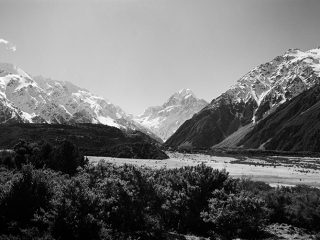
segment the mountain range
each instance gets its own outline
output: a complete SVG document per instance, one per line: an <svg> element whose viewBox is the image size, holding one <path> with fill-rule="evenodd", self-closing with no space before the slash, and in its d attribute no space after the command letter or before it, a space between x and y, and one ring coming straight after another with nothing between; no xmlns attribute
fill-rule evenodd
<svg viewBox="0 0 320 240"><path fill-rule="evenodd" d="M151 136L159 142L165 141L164 146L175 149L184 148L252 148L270 150L295 151L320 151L320 127L318 123L320 119L320 100L318 96L320 92L320 48L303 51L297 49L291 49L269 61L254 68L242 77L226 91L209 103L196 97L190 89L183 89L175 93L162 105L147 108L142 115L133 116L124 112L121 108L94 94L69 82L63 82L39 76L33 77L21 69L11 64L0 64L0 123L65 124L69 125L86 123L107 125L118 128L124 131L140 131Z"/></svg>
<svg viewBox="0 0 320 240"><path fill-rule="evenodd" d="M317 106L320 77L320 48L304 51L297 49L291 49L270 61L256 67L239 79L236 84L218 97L187 121L166 141L165 145L174 148L214 148L221 147L228 148L237 147L284 150L289 151L320 151L320 147L316 140L318 135L317 117L319 113Z"/></svg>
<svg viewBox="0 0 320 240"><path fill-rule="evenodd" d="M127 114L119 107L101 97L93 94L87 90L79 87L69 82L65 82L54 80L40 76L33 77L21 69L12 64L2 63L0 66L0 123L38 123L61 124L89 123L102 124L115 127L124 130L138 130L149 135L158 141L163 142L160 138L138 123L132 120L131 116Z"/></svg>
<svg viewBox="0 0 320 240"><path fill-rule="evenodd" d="M137 130L147 134L158 141L162 142L172 135L177 128L187 119L207 105L205 101L195 97L191 90L184 89L172 95L167 102L161 106L148 108L143 115L136 117L126 113L119 107L113 104L109 101L71 83L54 80L40 76L32 76L13 64L3 63L0 66L0 123L37 123L60 124L69 124L86 123L101 124L115 127L126 131L131 130Z"/></svg>
<svg viewBox="0 0 320 240"><path fill-rule="evenodd" d="M70 122L84 122L99 123L120 128L127 128L127 125L119 122L119 119L128 119L128 116L121 109L102 98L94 95L86 90L76 86L69 82L62 82L49 79L42 77L32 77L21 69L11 64L0 64L0 93L2 108L6 114L2 114L1 119L2 123L10 122L47 123L56 123L58 124Z"/></svg>

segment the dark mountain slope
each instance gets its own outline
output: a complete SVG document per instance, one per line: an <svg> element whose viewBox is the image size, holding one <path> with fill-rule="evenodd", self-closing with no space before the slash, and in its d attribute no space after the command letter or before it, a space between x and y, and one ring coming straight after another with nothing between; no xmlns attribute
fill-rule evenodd
<svg viewBox="0 0 320 240"><path fill-rule="evenodd" d="M232 101L227 94L224 94L218 99L211 103L216 105L213 109L210 105L195 115L191 119L186 121L175 133L175 134L168 139L165 144L166 146L175 147L181 147L190 145L190 146L198 148L208 148L220 142L235 131L240 127L250 123L252 119L253 114L256 103L253 101L248 101L245 103L242 101L236 104L231 102Z"/></svg>
<svg viewBox="0 0 320 240"><path fill-rule="evenodd" d="M159 143L144 133L137 131L126 132L114 127L106 126L108 125L92 124L62 125L60 124L16 124L0 124L0 149L7 148L12 148L19 140L32 141L32 142L45 141L54 144L56 144L65 138L77 145L82 153L86 155L105 156L112 156L117 157L118 153L115 149L121 149L122 155L131 158L135 158L139 155L139 158L158 159L162 159L167 158L166 154L159 149ZM136 147L138 145L144 146L144 151L142 151Z"/></svg>
<svg viewBox="0 0 320 240"><path fill-rule="evenodd" d="M243 146L245 148L260 148L268 150L297 151L307 151L320 152L320 86L318 85L306 91L289 101L281 105L277 110L261 121L254 127L252 131L248 134L239 142L239 146Z"/></svg>

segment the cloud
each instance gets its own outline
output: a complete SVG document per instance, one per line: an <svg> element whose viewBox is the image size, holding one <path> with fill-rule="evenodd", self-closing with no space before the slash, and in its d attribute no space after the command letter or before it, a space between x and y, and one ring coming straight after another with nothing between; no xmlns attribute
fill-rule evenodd
<svg viewBox="0 0 320 240"><path fill-rule="evenodd" d="M1 44L5 45L5 47L6 49L11 51L14 52L17 50L16 46L11 43L8 41L4 39L1 39L0 37L0 46Z"/></svg>

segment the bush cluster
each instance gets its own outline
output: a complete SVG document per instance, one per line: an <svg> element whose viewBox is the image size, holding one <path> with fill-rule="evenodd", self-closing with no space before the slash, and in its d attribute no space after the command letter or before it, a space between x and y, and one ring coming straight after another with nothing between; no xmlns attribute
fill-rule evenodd
<svg viewBox="0 0 320 240"><path fill-rule="evenodd" d="M4 150L0 156L0 164L4 165L9 168L17 169L21 168L23 164L32 164L36 168L49 168L54 170L63 172L68 174L72 174L76 173L78 167L84 167L88 163L88 159L80 155L78 148L74 144L69 141L63 140L58 145L54 146L46 142L34 143L30 143L23 141L18 142L13 148L13 150Z"/></svg>
<svg viewBox="0 0 320 240"><path fill-rule="evenodd" d="M58 146L19 144L15 149L16 154L14 164L9 166L5 160L0 168L0 239L102 239L168 239L169 234L190 234L217 239L231 239L235 238L256 239L263 234L265 224L276 222L287 223L314 231L319 231L320 210L320 190L303 186L273 189L266 184L243 179L233 179L224 171L215 170L205 165L201 165L176 169L156 169L141 168L130 165L118 166L101 162L95 166L85 164L84 158L78 154L75 146L66 142Z"/></svg>

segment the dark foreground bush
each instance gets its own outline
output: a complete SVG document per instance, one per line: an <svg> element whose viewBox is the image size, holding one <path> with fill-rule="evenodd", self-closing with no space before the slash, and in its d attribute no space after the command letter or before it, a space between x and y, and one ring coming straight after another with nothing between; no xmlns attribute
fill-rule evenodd
<svg viewBox="0 0 320 240"><path fill-rule="evenodd" d="M180 232L181 233L188 233L190 232L198 234L206 233L209 229L207 224L201 219L200 213L208 207L208 201L212 196L213 191L217 189L224 189L229 192L231 191L235 191L235 181L229 177L229 175L225 170L220 171L207 166L204 164L200 165L168 170L164 169L155 171L154 180L158 195L162 201L161 215L163 220L164 226L168 229Z"/></svg>
<svg viewBox="0 0 320 240"><path fill-rule="evenodd" d="M68 174L72 174L76 173L78 167L83 167L87 165L88 161L85 157L81 156L79 152L77 147L72 143L68 141L64 140L59 143L59 145L53 146L51 144L43 142L41 143L30 143L22 141L15 145L13 150L8 151L3 151L0 160L0 164L4 165L10 168L15 168L20 169L23 164L31 163L34 167L39 168L47 167L57 171L60 171Z"/></svg>
<svg viewBox="0 0 320 240"><path fill-rule="evenodd" d="M293 188L286 187L280 188L267 192L264 197L268 207L271 211L270 219L272 222L285 223L291 224L295 226L305 228L311 230L320 231L320 190L315 188L311 188L306 186L291 187Z"/></svg>
<svg viewBox="0 0 320 240"><path fill-rule="evenodd" d="M241 192L237 194L228 194L223 190L216 190L213 194L212 198L209 201L209 209L207 212L203 212L202 215L204 221L212 224L213 232L213 236L217 233L227 239L231 239L239 237L247 239L256 239L262 231L267 218L267 211L264 202L260 199L247 192Z"/></svg>
<svg viewBox="0 0 320 240"><path fill-rule="evenodd" d="M60 144L53 149L50 157L50 152L49 154L49 158L47 163L49 168L56 170L61 171L68 174L74 174L77 170L78 167L84 167L87 163L88 160L81 156L79 152L77 147L72 143L68 141L62 141Z"/></svg>
<svg viewBox="0 0 320 240"><path fill-rule="evenodd" d="M154 170L128 166L117 167L109 164L95 166L91 166L71 177L67 175L55 174L51 171L43 170L36 170L30 166L26 169L23 165L21 171L7 170L2 171L1 185L7 187L1 188L0 202L1 216L1 228L0 235L7 236L17 236L22 238L49 237L56 239L166 239L167 233L173 231L194 233L206 235L200 214L207 206L207 201L211 196L214 189L230 188L232 182L228 175L225 171L214 170L204 165L176 170ZM200 230L196 228L200 225Z"/></svg>
<svg viewBox="0 0 320 240"><path fill-rule="evenodd" d="M220 171L204 165L174 169L156 169L141 168L129 165L119 166L103 163L94 166L82 164L81 159L70 164L67 159L78 159L77 150L67 143L60 146L40 145L29 146L18 152L29 164L21 164L21 168L10 168L0 167L0 239L111 239L123 240L130 239L166 239L170 236L180 236L190 234L206 237L215 237L229 239L240 237L248 239L259 239L266 221L287 223L315 231L319 229L320 190L303 187L272 189L268 185L247 180L239 180L231 178L226 171ZM64 156L55 160L61 163L51 163L55 154ZM60 171L61 168L70 170L64 170L65 174ZM78 165L84 167L76 169Z"/></svg>
<svg viewBox="0 0 320 240"><path fill-rule="evenodd" d="M102 235L103 222L100 218L100 199L98 199L98 195L88 185L89 183L85 175L84 176L80 176L73 179L66 185L62 192L62 194L57 200L54 207L53 216L54 216L51 229L53 237L57 239L71 239L69 240L78 239L93 239L91 240L100 239Z"/></svg>
<svg viewBox="0 0 320 240"><path fill-rule="evenodd" d="M35 171L30 164L22 167L21 172L17 173L11 175L11 180L7 179L7 182L1 182L2 186L0 194L0 228L2 233L10 232L13 233L19 233L22 228L30 225L35 215L41 210L48 210L50 207L50 200L54 193L49 183L48 175L42 171ZM2 172L0 173L4 174L6 173Z"/></svg>

